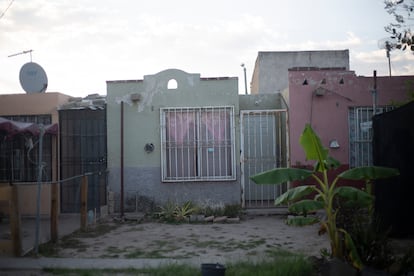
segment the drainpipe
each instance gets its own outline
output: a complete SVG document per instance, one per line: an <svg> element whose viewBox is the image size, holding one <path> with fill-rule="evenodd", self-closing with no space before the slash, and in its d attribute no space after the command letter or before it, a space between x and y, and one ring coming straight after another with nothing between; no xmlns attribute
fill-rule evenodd
<svg viewBox="0 0 414 276"><path fill-rule="evenodd" d="M125 217L124 216L124 103L125 102L121 101L121 109L120 136L120 186L121 184L120 191L120 204L121 218Z"/></svg>

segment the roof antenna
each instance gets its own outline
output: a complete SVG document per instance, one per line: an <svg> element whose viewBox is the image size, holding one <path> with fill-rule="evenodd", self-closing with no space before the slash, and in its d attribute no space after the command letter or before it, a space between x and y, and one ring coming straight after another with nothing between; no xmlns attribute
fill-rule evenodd
<svg viewBox="0 0 414 276"><path fill-rule="evenodd" d="M9 55L8 57L13 57L15 56L29 53L30 55L30 62L32 62L32 54L33 50L31 48L30 50L26 50L21 52Z"/></svg>

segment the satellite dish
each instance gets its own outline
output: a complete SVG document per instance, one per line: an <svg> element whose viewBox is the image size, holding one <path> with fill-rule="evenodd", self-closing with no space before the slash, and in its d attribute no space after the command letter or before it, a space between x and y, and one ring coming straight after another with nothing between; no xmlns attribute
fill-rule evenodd
<svg viewBox="0 0 414 276"><path fill-rule="evenodd" d="M36 63L32 62L27 62L29 63L24 64L20 70L19 79L20 79L20 83L22 87L27 94L37 93L41 93L45 92L48 85L48 81L47 76L44 70L41 66Z"/></svg>

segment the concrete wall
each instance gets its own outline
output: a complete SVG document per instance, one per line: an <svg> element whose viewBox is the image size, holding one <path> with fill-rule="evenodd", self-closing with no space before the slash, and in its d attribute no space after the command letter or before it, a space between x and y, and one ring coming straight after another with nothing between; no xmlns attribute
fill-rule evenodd
<svg viewBox="0 0 414 276"><path fill-rule="evenodd" d="M282 109L286 109L287 107L286 103L281 95L282 94L258 94L256 95L239 95L239 100L240 110L261 110Z"/></svg>
<svg viewBox="0 0 414 276"><path fill-rule="evenodd" d="M109 190L115 194L115 210L119 212L121 183L120 179L121 149L120 137L121 129L121 102L124 102L124 206L126 210L135 210L136 199L152 201L159 205L168 201L183 202L189 200L201 204L231 204L240 203L240 185L239 180L233 181L211 182L186 182L164 183L161 179L160 108L169 107L234 106L236 132L234 137L239 138L238 123L239 106L238 101L238 78L200 78L200 74L191 74L175 69L168 69L157 74L144 76L144 80L107 81L107 102L108 166L109 174L108 178ZM177 89L168 89L167 85L170 79L177 80ZM148 153L143 149L147 143L152 143L155 151ZM237 176L239 175L239 155L236 154ZM236 153L239 148L238 139L236 139ZM138 100L132 101L135 96Z"/></svg>
<svg viewBox="0 0 414 276"><path fill-rule="evenodd" d="M251 83L251 94L272 93L280 93L288 87L288 69L296 67L317 67L321 68L326 67L341 67L349 70L349 50L334 50L330 51L298 51L276 52L259 52L256 61Z"/></svg>
<svg viewBox="0 0 414 276"><path fill-rule="evenodd" d="M58 107L63 104L67 103L71 97L67 95L59 93L40 93L36 94L10 94L0 95L0 116L25 115L43 115L50 114L52 119L52 123L58 123ZM36 212L36 205L37 185L21 185L18 190L19 192L20 211L22 215L34 215ZM52 141L52 162L51 166L52 170L52 180L58 180L58 167L57 163L59 159L58 146L59 139L56 136ZM50 214L50 185L43 185L41 197L41 214Z"/></svg>
<svg viewBox="0 0 414 276"><path fill-rule="evenodd" d="M320 136L323 145L328 146L330 139L337 139L341 148L335 149L330 149L331 156L339 161L346 166L349 164L349 134L348 113L350 107L372 107L373 103L372 91L374 85L374 81L373 77L364 77L356 76L353 71L337 70L290 70L289 75L289 117L291 165L296 167L298 164L305 165L313 165L313 163L306 161L304 153L299 143L299 138L303 130L306 123L310 123L314 129ZM408 90L407 81L414 81L414 76L397 76L393 77L377 77L377 91L378 95L377 102L377 106L391 105L393 101L402 101L406 99ZM323 95L319 96L315 94L315 89L321 89ZM302 85L306 78L308 85Z"/></svg>

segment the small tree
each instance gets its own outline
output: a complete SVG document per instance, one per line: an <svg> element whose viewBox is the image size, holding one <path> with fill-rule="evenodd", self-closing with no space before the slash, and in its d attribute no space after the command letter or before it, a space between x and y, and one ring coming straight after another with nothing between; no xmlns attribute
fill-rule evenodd
<svg viewBox="0 0 414 276"><path fill-rule="evenodd" d="M345 171L337 175L331 183L328 178L328 170L339 167L339 162L328 155L328 149L322 146L320 139L309 124L307 124L300 138L300 143L304 150L307 159L315 161L314 170L310 170L297 168L277 168L257 174L251 177L252 181L258 184L280 184L288 181L303 180L311 177L315 180L315 185L306 185L300 186L290 189L285 193L276 198L275 205L289 204L289 211L300 215L290 218L289 224L301 225L313 222L307 215L310 212L322 209L326 214L326 220L321 222L329 236L331 249L331 256L351 261L355 267L361 269L362 265L351 237L344 229L337 227L336 218L339 210L334 206L334 200L338 197L348 204L356 204L368 208L372 207L373 199L372 195L359 189L349 186L344 186L338 187L337 184L340 179L357 180L365 180L367 185L374 179L384 178L398 175L399 173L397 169L373 166L356 168ZM313 193L317 194L311 199L308 198Z"/></svg>
<svg viewBox="0 0 414 276"><path fill-rule="evenodd" d="M414 0L384 0L385 8L388 13L394 16L395 22L391 23L385 27L386 31L391 34L391 38L396 41L395 47L402 50L409 49L414 52L414 40L413 33L411 28L413 20L414 6Z"/></svg>

